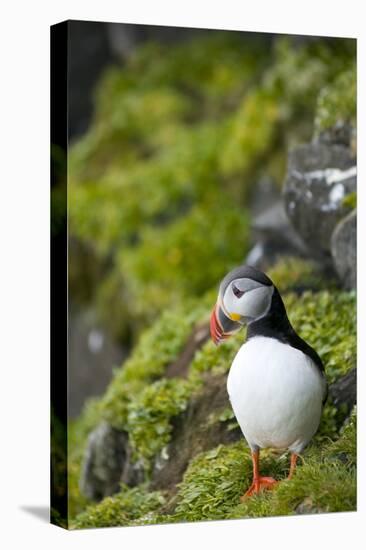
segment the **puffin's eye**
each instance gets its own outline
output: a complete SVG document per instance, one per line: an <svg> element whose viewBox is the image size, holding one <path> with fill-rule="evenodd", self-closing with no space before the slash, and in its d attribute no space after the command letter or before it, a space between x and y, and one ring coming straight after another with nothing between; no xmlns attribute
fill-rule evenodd
<svg viewBox="0 0 366 550"><path fill-rule="evenodd" d="M236 297L239 298L244 294L244 291L242 291L233 284L232 287L233 292Z"/></svg>

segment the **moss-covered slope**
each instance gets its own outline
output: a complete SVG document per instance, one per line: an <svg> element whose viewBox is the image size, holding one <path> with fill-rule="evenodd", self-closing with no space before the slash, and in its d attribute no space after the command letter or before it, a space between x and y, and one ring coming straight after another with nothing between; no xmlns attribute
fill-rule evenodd
<svg viewBox="0 0 366 550"><path fill-rule="evenodd" d="M173 521L286 514L314 511L348 510L355 507L355 421L339 435L348 413L346 409L336 408L331 400L326 404L320 428L298 469L294 480L280 485L273 494L260 496L247 504L239 504L239 497L250 482L251 472L250 454L235 422L226 394L226 375L232 360L244 337L242 332L218 347L203 339L182 376L169 377L169 368L181 354L194 326L207 322L210 309L204 302L191 308L189 316L181 310L164 314L159 322L142 336L139 344L124 368L118 370L105 395L93 410L83 416L93 418L87 429L105 419L114 426L128 433L132 461L143 467L145 482L136 493L123 486L120 494L90 507L75 519L74 527L89 526L95 520L99 526L108 522L109 504L112 510L125 499L136 498L140 490L150 498L149 487L160 488L159 498L151 497L152 507L120 516L117 523L122 525L145 520L145 512L149 512L147 522ZM338 290L305 291L300 295L290 291L283 293L289 316L294 327L319 353L324 363L329 384L333 383L355 367L356 353L355 294ZM288 467L288 459L269 452L263 453L263 470L279 478L284 477ZM293 282L294 274L289 274L288 283L283 275L288 259L271 271L274 282L282 287ZM311 273L311 265L299 262L298 271L307 279ZM74 511L85 506L74 487ZM110 525L117 519L111 510ZM205 301L214 300L214 292ZM175 487L184 473L182 484ZM316 280L316 273L312 272L312 280ZM282 273L281 280L276 276Z"/></svg>
<svg viewBox="0 0 366 550"><path fill-rule="evenodd" d="M167 497L161 492L148 492L145 487L134 489L123 488L120 494L106 499L99 504L89 507L72 522L72 527L77 528L158 523L220 519L273 516L312 513L351 511L356 509L356 416L354 412L336 441L321 445L312 445L304 454L293 479L289 481L284 479L288 472L288 460L283 456L269 452L262 453L261 467L264 474L274 476L281 481L272 492L266 492L240 503L240 498L250 483L251 475L251 464L250 453L243 441L225 446L221 445L194 458L188 468L173 503L173 510L167 514Z"/></svg>

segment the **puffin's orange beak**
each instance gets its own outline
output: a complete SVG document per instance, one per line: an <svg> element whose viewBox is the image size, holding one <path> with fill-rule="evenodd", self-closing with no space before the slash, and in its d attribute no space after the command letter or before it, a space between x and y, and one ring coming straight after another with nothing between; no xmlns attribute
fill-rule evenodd
<svg viewBox="0 0 366 550"><path fill-rule="evenodd" d="M224 337L224 332L222 327L218 319L217 312L217 308L220 307L216 304L211 314L210 323L210 329L211 337L214 343L217 345L221 342Z"/></svg>
<svg viewBox="0 0 366 550"><path fill-rule="evenodd" d="M239 322L240 316L233 314L230 319L224 312L218 300L211 314L210 323L210 331L213 342L217 345L229 337L240 329L242 325Z"/></svg>

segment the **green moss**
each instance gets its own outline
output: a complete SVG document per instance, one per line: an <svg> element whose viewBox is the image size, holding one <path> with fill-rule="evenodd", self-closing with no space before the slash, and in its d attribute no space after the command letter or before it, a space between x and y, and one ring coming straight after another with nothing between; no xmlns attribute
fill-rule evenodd
<svg viewBox="0 0 366 550"><path fill-rule="evenodd" d="M69 422L68 427L68 497L69 517L73 517L84 509L90 502L83 496L80 491L79 486L80 473L88 436L100 421L101 414L100 407L100 401L96 399L89 399L86 403L81 414L78 419Z"/></svg>
<svg viewBox="0 0 366 550"><path fill-rule="evenodd" d="M157 455L170 440L170 435L172 430L171 419L186 409L192 389L187 381L178 379L163 379L147 387L129 405L127 423L126 428L129 433L129 440L134 454L135 460L143 459L147 472L150 468L150 459Z"/></svg>
<svg viewBox="0 0 366 550"><path fill-rule="evenodd" d="M121 368L115 370L114 376L102 398L89 400L85 406L82 413L78 419L69 423L69 451L68 455L69 489L69 507L70 517L73 517L89 503L79 491L79 481L82 462L88 435L102 420L107 420L115 429L125 430L129 429L128 417L129 413L129 407L134 400L138 403L148 405L143 396L147 388L156 388L152 383L163 375L165 368L176 359L183 347L196 323L205 315L206 310L205 301L201 305L191 302L186 303L186 309L178 309L164 312L150 329L146 330L135 347L134 352ZM166 431L160 434L159 442L155 448L159 450L170 432L170 415L165 419L160 420ZM139 442L139 433L143 433L142 422L142 414L134 419L132 412L130 420L136 431L135 440ZM151 432L154 415L154 410L146 413L145 419L147 423L146 430ZM150 407L153 402L161 407L162 401L158 399L150 401ZM147 439L145 443L146 448L154 444L153 440ZM161 387L169 388L174 385L164 382ZM181 390L177 387L177 395L182 394ZM142 455L145 457L142 439ZM146 468L149 469L149 462L145 461ZM165 402L169 407L169 396Z"/></svg>
<svg viewBox="0 0 366 550"><path fill-rule="evenodd" d="M245 339L245 331L241 331L217 347L209 340L195 355L190 366L190 377L193 379L201 379L204 373L221 374L227 372L235 355Z"/></svg>
<svg viewBox="0 0 366 550"><path fill-rule="evenodd" d="M356 510L355 469L356 451L355 414L336 441L325 446L312 447L299 462L295 477L290 481L282 481L272 492L265 492L248 500L241 504L239 499L251 483L252 470L249 449L241 442L225 447L221 446L207 453L201 454L192 461L180 486L177 505L170 519L176 521L249 517L258 517L282 515L291 515L296 513L325 512ZM265 475L270 475L280 480L284 479L288 472L288 456L279 456L268 451L261 453L261 471Z"/></svg>
<svg viewBox="0 0 366 550"><path fill-rule="evenodd" d="M202 295L234 265L239 262L243 254L243 246L238 246L238 242L246 242L248 233L248 217L233 207L223 217L221 208L225 208L225 201L222 200L214 206L210 206L207 211L201 207L194 208L191 213L171 225L168 232L163 228L148 229L142 233L140 244L127 253L121 253L120 269L126 274L125 280L130 290L131 301L133 300L135 315L153 317L156 311L169 305L174 306L183 296ZM145 304L150 304L147 312Z"/></svg>
<svg viewBox="0 0 366 550"><path fill-rule="evenodd" d="M342 206L343 206L351 210L354 210L357 206L357 192L352 192L344 197L342 201Z"/></svg>
<svg viewBox="0 0 366 550"><path fill-rule="evenodd" d="M350 421L342 431L337 441L324 445L313 446L305 451L303 459L299 461L296 473L292 480L283 482L271 493L264 493L234 508L228 517L258 517L282 515L290 515L298 513L313 513L347 511L356 510L356 473L355 469L357 456L356 449L356 418L354 413Z"/></svg>
<svg viewBox="0 0 366 550"><path fill-rule="evenodd" d="M229 131L220 159L220 170L226 176L240 175L245 178L254 173L261 174L261 165L265 157L266 172L281 184L285 175L285 163L284 154L289 143L300 142L311 138L312 128L309 122L313 118L317 97L323 86L334 78L343 68L348 56L339 56L337 60L332 56L333 44L320 41L315 44L294 45L289 37L282 37L275 41L270 65L261 73L260 77L244 96L229 121ZM282 135L284 124L286 128L286 136Z"/></svg>
<svg viewBox="0 0 366 550"><path fill-rule="evenodd" d="M267 274L272 280L280 292L280 293L298 289L309 289L313 290L329 289L332 283L329 279L325 280L323 274L320 269L319 265L312 261L290 256L281 259L272 267L268 269Z"/></svg>
<svg viewBox="0 0 366 550"><path fill-rule="evenodd" d="M278 129L277 125L280 117L279 107L274 96L259 88L254 90L245 96L242 103L233 117L231 122L227 141L222 151L220 166L222 173L227 176L238 173L247 175L250 169L261 157L265 153L271 148Z"/></svg>
<svg viewBox="0 0 366 550"><path fill-rule="evenodd" d="M317 351L324 363L328 382L332 383L340 376L345 374L356 365L356 297L354 292L322 291L318 293L305 292L299 300L298 296L291 294L285 296L285 302L290 320L297 332Z"/></svg>
<svg viewBox="0 0 366 550"><path fill-rule="evenodd" d="M235 420L235 416L233 410L231 406L227 407L226 407L221 410L216 410L212 412L209 416L207 420L207 425L212 425L218 422L227 422L233 420Z"/></svg>
<svg viewBox="0 0 366 550"><path fill-rule="evenodd" d="M121 492L114 496L105 498L102 502L96 505L89 506L85 511L77 516L70 526L73 529L120 526L129 525L136 519L161 507L165 501L163 494L159 492L149 492L140 487L131 489L123 486Z"/></svg>
<svg viewBox="0 0 366 550"><path fill-rule="evenodd" d="M202 316L203 312L201 307L189 302L185 308L172 311L166 311L155 324L142 335L131 357L124 363L123 367L117 370L101 401L101 416L113 426L118 429L126 430L129 403L134 399L138 398L140 392L144 390L150 384L162 376L166 367L174 361L183 347L195 324Z"/></svg>
<svg viewBox="0 0 366 550"><path fill-rule="evenodd" d="M327 459L332 460L337 459L341 461L349 467L356 467L357 457L357 421L356 406L352 412L352 413L343 426L340 432L340 437L329 445L327 449Z"/></svg>
<svg viewBox="0 0 366 550"><path fill-rule="evenodd" d="M352 67L338 75L332 83L322 89L318 97L315 121L315 130L318 133L338 124L349 123L355 127L356 123L356 96L357 92L356 69L355 62Z"/></svg>
<svg viewBox="0 0 366 550"><path fill-rule="evenodd" d="M243 484L246 478L250 479L251 473L251 463L249 450L245 446L243 441L233 445L225 446L220 446L208 452L198 455L190 464L180 485L178 496L178 502L173 515L174 521L190 521L210 519L223 519L238 501L244 489Z"/></svg>
<svg viewBox="0 0 366 550"><path fill-rule="evenodd" d="M199 454L191 461L179 486L178 494L173 499L173 511L167 514L165 510L168 503L161 493L148 493L144 487L132 489L123 488L117 496L104 499L100 504L89 507L72 522L72 528L94 527L114 525L142 525L159 523L289 515L301 513L314 513L356 510L356 483L355 479L356 451L356 416L355 412L342 430L338 441L320 445L313 444L298 461L298 466L292 481L286 480L289 464L289 456L262 450L260 462L261 473L275 477L280 482L274 490L261 493L241 503L240 498L251 483L252 475L252 466L249 448L245 444L244 440L230 445L221 445L207 452Z"/></svg>
<svg viewBox="0 0 366 550"><path fill-rule="evenodd" d="M349 470L339 463L330 464L323 462L309 460L303 467L299 467L296 476L290 481L282 481L271 494L262 494L254 497L249 501L239 505L226 517L230 518L251 517L269 517L285 515L293 515L297 513L320 513L356 510L356 501L355 472Z"/></svg>

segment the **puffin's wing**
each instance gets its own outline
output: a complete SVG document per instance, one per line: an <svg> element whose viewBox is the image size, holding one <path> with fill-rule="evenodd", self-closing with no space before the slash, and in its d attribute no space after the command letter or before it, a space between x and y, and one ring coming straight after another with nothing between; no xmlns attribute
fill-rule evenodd
<svg viewBox="0 0 366 550"><path fill-rule="evenodd" d="M323 378L323 398L322 403L324 407L328 397L328 383L325 374L324 367L321 373Z"/></svg>
<svg viewBox="0 0 366 550"><path fill-rule="evenodd" d="M322 404L324 405L327 399L328 395L328 385L325 372L324 366L322 361L317 352L306 342L293 330L288 336L288 343L293 347L297 348L309 357L313 362L317 368L322 378L323 384L323 397Z"/></svg>

